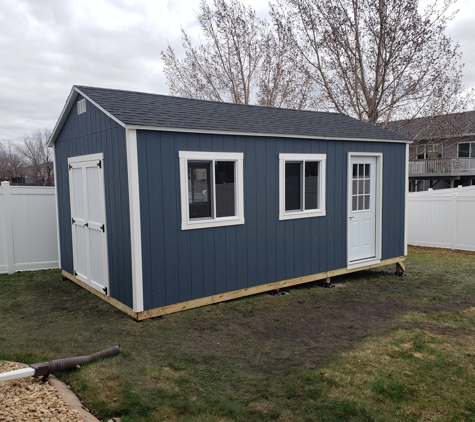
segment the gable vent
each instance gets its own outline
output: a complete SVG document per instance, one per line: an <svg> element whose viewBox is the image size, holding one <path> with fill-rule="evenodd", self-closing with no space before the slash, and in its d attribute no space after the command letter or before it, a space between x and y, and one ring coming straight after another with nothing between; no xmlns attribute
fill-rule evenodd
<svg viewBox="0 0 475 422"><path fill-rule="evenodd" d="M77 102L77 109L78 115L86 112L86 103L85 99L83 99Z"/></svg>

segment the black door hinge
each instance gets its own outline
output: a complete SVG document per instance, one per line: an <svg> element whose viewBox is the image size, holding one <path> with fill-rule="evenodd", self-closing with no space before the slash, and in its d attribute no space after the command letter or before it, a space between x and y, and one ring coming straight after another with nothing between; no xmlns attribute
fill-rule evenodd
<svg viewBox="0 0 475 422"><path fill-rule="evenodd" d="M100 228L101 228L102 232L105 232L105 227L103 223Z"/></svg>
<svg viewBox="0 0 475 422"><path fill-rule="evenodd" d="M73 225L75 222L74 218L71 219Z"/></svg>
<svg viewBox="0 0 475 422"><path fill-rule="evenodd" d="M98 167L101 168L102 168L101 165L101 160L99 160L97 164Z"/></svg>
<svg viewBox="0 0 475 422"><path fill-rule="evenodd" d="M87 227L88 227L88 223L85 223L84 226Z"/></svg>
<svg viewBox="0 0 475 422"><path fill-rule="evenodd" d="M74 270L74 274L77 278L78 273L75 271Z"/></svg>
<svg viewBox="0 0 475 422"><path fill-rule="evenodd" d="M107 287L104 287L103 290L107 296L107 289L108 291Z"/></svg>
<svg viewBox="0 0 475 422"><path fill-rule="evenodd" d="M69 170L73 169L72 168L72 165L70 163L69 165Z"/></svg>

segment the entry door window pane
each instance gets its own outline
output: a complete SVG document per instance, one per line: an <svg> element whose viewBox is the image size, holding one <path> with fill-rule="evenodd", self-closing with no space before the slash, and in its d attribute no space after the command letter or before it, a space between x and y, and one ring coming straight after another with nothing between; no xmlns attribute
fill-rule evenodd
<svg viewBox="0 0 475 422"><path fill-rule="evenodd" d="M301 169L302 163L287 162L285 165L285 211L291 211L300 210L302 209L301 202Z"/></svg>
<svg viewBox="0 0 475 422"><path fill-rule="evenodd" d="M352 211L370 210L370 172L371 171L370 164L353 164L352 191Z"/></svg>
<svg viewBox="0 0 475 422"><path fill-rule="evenodd" d="M318 186L319 166L319 162L315 162L307 161L305 164L305 177L304 181L305 187L305 209L308 210L314 209L318 209Z"/></svg>
<svg viewBox="0 0 475 422"><path fill-rule="evenodd" d="M215 166L215 175L216 183L215 181L216 201L216 217L227 217L236 215L235 204L235 161L216 161Z"/></svg>
<svg viewBox="0 0 475 422"><path fill-rule="evenodd" d="M210 162L189 162L188 165L189 211L190 219L203 218L209 218L212 216L211 201Z"/></svg>

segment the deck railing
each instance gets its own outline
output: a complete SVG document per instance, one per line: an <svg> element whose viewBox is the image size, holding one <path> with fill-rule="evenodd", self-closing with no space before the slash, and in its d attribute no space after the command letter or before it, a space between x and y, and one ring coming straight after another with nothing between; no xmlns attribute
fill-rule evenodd
<svg viewBox="0 0 475 422"><path fill-rule="evenodd" d="M409 175L414 176L432 175L443 174L449 176L459 176L475 174L475 158L440 158L436 159L415 160L409 162Z"/></svg>

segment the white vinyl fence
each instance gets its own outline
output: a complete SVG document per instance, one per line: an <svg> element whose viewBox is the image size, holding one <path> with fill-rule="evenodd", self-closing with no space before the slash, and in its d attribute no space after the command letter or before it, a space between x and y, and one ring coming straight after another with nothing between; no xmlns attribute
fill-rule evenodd
<svg viewBox="0 0 475 422"><path fill-rule="evenodd" d="M473 187L461 187L453 189L444 189L432 191L408 193L407 231L408 235L408 244L413 245L455 249L475 251L475 186Z"/></svg>
<svg viewBox="0 0 475 422"><path fill-rule="evenodd" d="M9 182L2 182L0 190L0 273L13 273L17 271L58 268L58 244L56 218L55 191L54 187L10 186Z"/></svg>

